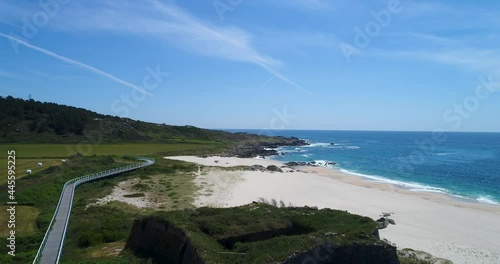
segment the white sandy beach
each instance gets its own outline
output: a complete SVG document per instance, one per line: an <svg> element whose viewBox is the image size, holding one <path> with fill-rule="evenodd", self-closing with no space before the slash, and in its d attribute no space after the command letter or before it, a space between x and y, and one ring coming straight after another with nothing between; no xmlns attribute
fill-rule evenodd
<svg viewBox="0 0 500 264"><path fill-rule="evenodd" d="M425 192L417 192L400 189L388 184L378 183L356 176L325 168L313 167L302 167L300 171L279 173L252 171L222 171L214 169L206 170L198 175L196 181L202 188L196 199L196 206L216 206L229 207L247 204L262 198L279 200L298 206L306 205L344 210L377 219L381 212L395 212L392 217L397 223L379 232L382 237L394 243L401 249L408 248L425 251L435 256L451 260L455 263L500 263L500 206L481 204L457 200L444 194ZM206 166L230 167L234 166L269 165L284 166L280 162L271 160L216 157L202 158L187 156L166 158L191 162Z"/></svg>

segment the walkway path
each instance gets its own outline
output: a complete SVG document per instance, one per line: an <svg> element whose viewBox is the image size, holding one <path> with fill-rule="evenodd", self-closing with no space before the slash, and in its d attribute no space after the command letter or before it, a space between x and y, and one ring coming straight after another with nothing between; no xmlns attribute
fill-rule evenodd
<svg viewBox="0 0 500 264"><path fill-rule="evenodd" d="M55 212L41 245L35 258L33 264L39 263L44 264L54 264L59 262L63 247L65 235L67 230L68 223L70 216L74 193L76 187L84 183L126 172L151 165L155 163L154 159L146 158L137 158L145 162L113 169L84 176L73 179L65 183L64 187L62 192Z"/></svg>

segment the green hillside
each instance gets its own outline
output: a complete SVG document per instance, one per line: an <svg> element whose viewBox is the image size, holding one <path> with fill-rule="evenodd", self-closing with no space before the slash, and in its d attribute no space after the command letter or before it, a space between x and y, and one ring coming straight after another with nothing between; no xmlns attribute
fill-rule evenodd
<svg viewBox="0 0 500 264"><path fill-rule="evenodd" d="M246 140L265 140L270 138L242 133L235 133L197 128L192 126L175 126L145 122L96 113L85 109L40 101L19 99L9 96L0 98L0 143L75 143L85 141L90 141L94 144L121 143L161 143L165 144L176 143L183 143L232 142Z"/></svg>

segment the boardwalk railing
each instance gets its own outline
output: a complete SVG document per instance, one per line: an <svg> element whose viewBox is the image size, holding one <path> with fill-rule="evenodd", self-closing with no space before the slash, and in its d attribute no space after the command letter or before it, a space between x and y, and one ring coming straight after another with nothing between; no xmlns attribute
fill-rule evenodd
<svg viewBox="0 0 500 264"><path fill-rule="evenodd" d="M126 172L134 170L154 164L155 160L151 158L140 157L136 158L144 162L116 168L79 177L70 180L65 183L62 190L56 209L37 253L34 259L33 264L38 264L42 257L42 253L44 249L49 235L54 225L56 217L59 211L64 193L67 186L73 184L71 195L69 211L64 228L62 239L59 245L59 249L56 263L59 263L60 258L62 251L65 237L70 216L74 193L75 188L82 184L92 181L107 177Z"/></svg>

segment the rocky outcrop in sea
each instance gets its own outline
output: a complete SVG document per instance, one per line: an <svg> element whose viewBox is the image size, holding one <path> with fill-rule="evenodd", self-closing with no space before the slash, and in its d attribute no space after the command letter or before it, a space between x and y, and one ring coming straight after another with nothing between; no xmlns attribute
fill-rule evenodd
<svg viewBox="0 0 500 264"><path fill-rule="evenodd" d="M336 162L330 161L319 162L315 161L310 161L312 162L289 162L285 163L286 166L291 167L309 166L316 167L327 167L330 165L336 165Z"/></svg>
<svg viewBox="0 0 500 264"><path fill-rule="evenodd" d="M279 152L275 149L279 147L292 146L304 146L309 144L306 141L295 137L287 137L277 136L265 141L252 141L243 143L232 148L222 155L224 156L231 157L249 158L273 156L275 155L279 155Z"/></svg>

